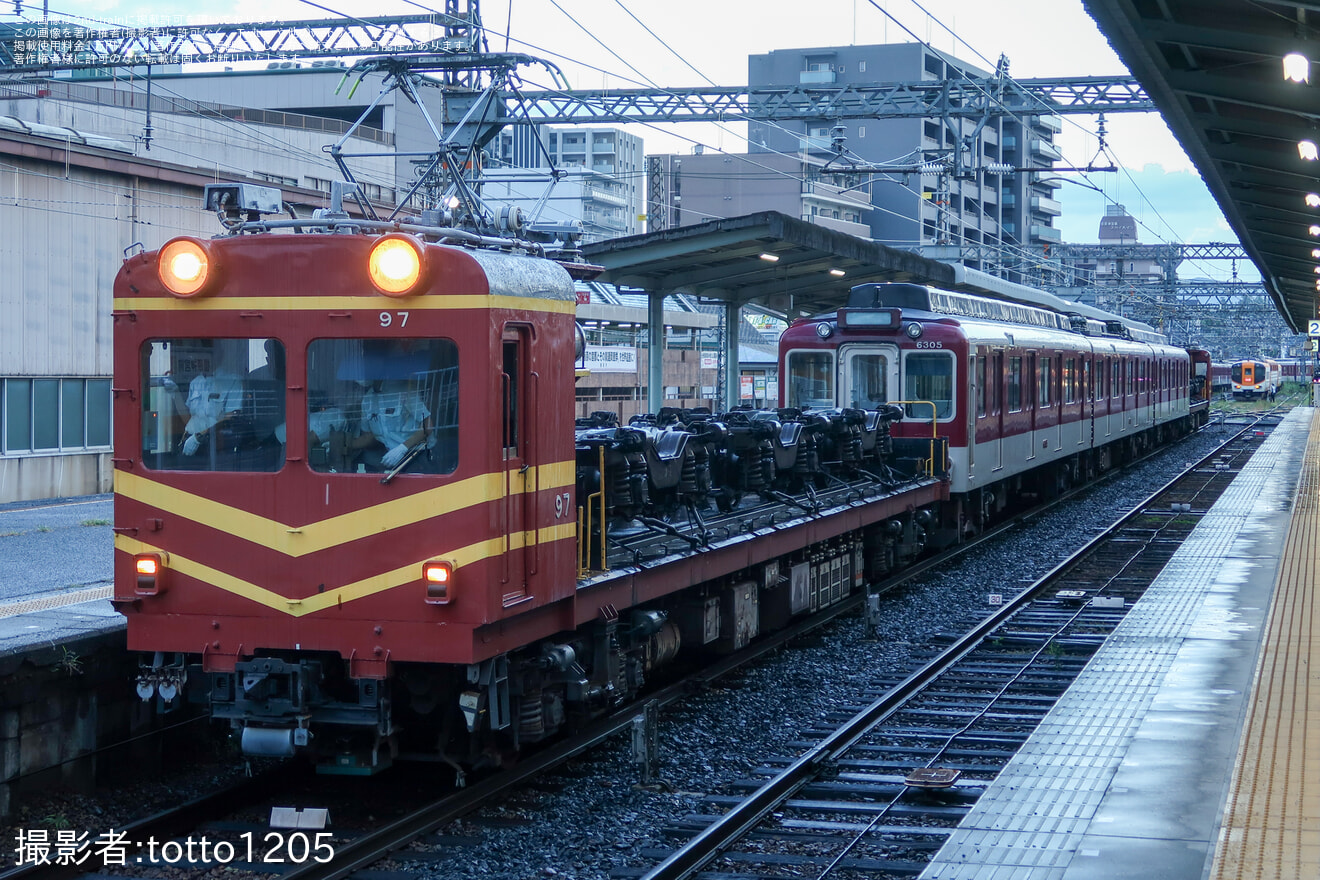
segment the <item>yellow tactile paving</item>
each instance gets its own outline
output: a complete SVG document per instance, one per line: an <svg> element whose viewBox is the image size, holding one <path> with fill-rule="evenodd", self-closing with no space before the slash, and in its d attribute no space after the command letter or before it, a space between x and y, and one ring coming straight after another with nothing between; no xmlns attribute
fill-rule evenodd
<svg viewBox="0 0 1320 880"><path fill-rule="evenodd" d="M1291 523L1285 543L1242 740L1210 874L1211 880L1311 880L1320 877L1320 626L1320 453L1320 413L1318 409L1312 420Z"/></svg>
<svg viewBox="0 0 1320 880"><path fill-rule="evenodd" d="M112 598L113 586L101 586L83 589L67 593L45 594L16 602L0 605L0 618L60 607L95 600Z"/></svg>

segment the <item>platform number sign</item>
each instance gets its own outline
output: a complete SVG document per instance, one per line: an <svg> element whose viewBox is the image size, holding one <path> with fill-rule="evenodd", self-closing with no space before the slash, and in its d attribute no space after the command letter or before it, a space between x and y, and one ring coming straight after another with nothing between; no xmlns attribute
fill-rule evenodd
<svg viewBox="0 0 1320 880"><path fill-rule="evenodd" d="M1307 335L1314 338L1316 337L1320 337L1320 320L1308 320L1308 330Z"/></svg>

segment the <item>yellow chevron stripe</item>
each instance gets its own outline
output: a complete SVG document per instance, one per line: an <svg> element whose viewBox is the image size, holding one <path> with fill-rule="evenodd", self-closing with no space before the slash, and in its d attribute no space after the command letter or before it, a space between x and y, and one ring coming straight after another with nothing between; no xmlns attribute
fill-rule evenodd
<svg viewBox="0 0 1320 880"><path fill-rule="evenodd" d="M113 299L113 309L117 311L339 311L349 310L390 311L480 309L522 310L575 315L577 304L573 301L494 295L428 295L401 299L387 298L383 296L293 297L281 296L259 297L204 297L193 301L171 297L127 297Z"/></svg>
<svg viewBox="0 0 1320 880"><path fill-rule="evenodd" d="M215 586L230 593L296 618L402 586L420 581L422 563L435 557L454 560L456 576L463 566L499 555L504 549L504 539L500 536L450 551L441 552L394 569L301 599L291 599L276 592L174 553L168 553L167 569L174 570ZM131 554L164 552L159 548L121 534L115 537L115 549ZM541 529L539 533L541 544L575 537L576 524L572 523ZM527 546L529 531L511 536L513 547ZM458 590L464 589L460 576L456 581ZM479 590L482 585L468 585Z"/></svg>
<svg viewBox="0 0 1320 880"><path fill-rule="evenodd" d="M349 542L365 536L399 528L503 498L504 472L482 475L296 527L160 483L118 468L113 479L116 494L203 524L261 546L295 558ZM521 488L511 473L508 478L510 494L522 494L530 484L554 491L574 484L574 464L570 460L527 470Z"/></svg>

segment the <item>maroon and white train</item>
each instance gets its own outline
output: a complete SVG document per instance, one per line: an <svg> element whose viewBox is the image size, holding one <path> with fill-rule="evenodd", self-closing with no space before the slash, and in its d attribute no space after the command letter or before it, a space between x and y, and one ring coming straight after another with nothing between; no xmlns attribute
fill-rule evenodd
<svg viewBox="0 0 1320 880"><path fill-rule="evenodd" d="M982 526L1015 497L1075 484L1195 426L1206 418L1209 400L1202 395L1192 407L1192 353L1167 344L1160 334L1116 319L1100 320L1097 312L1080 307L1073 314L913 284L897 283L858 285L842 309L793 323L780 341L781 394L786 408L873 407L883 403L900 403L907 416L890 430L895 438L946 437L951 495L957 501L959 527L967 531Z"/></svg>

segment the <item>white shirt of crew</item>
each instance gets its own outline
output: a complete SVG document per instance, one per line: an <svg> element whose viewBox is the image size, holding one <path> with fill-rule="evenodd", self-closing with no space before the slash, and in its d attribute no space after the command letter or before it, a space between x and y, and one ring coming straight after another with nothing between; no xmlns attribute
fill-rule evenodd
<svg viewBox="0 0 1320 880"><path fill-rule="evenodd" d="M224 414L242 409L243 399L242 381L235 375L221 368L213 375L199 374L190 383L186 403L191 416L185 427L184 453L191 455L196 451L198 444L196 437L214 427Z"/></svg>
<svg viewBox="0 0 1320 880"><path fill-rule="evenodd" d="M389 450L404 444L410 436L422 427L423 423L431 414L418 394L405 388L392 388L388 384L379 391L369 390L363 394L361 429L370 433ZM430 438L425 445L430 445Z"/></svg>
<svg viewBox="0 0 1320 880"><path fill-rule="evenodd" d="M322 447L328 448L330 435L335 431L346 431L348 421L342 409L332 406L321 410L309 412L309 433L316 435ZM285 442L281 436L281 442Z"/></svg>

